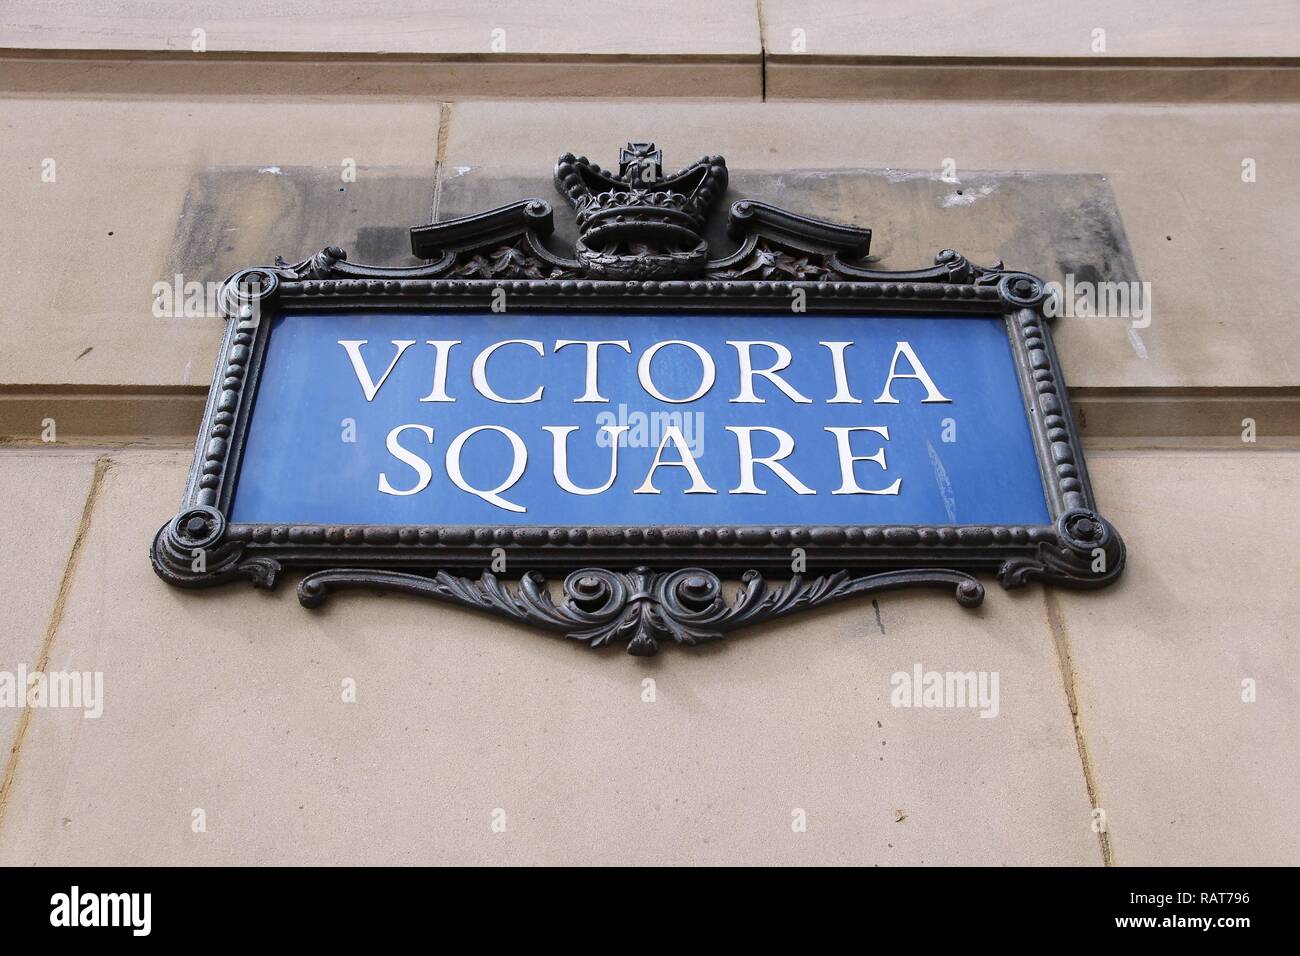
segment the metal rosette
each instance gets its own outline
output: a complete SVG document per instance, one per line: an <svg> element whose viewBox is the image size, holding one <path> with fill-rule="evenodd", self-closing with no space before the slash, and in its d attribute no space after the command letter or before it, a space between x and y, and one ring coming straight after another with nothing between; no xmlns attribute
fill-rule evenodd
<svg viewBox="0 0 1300 956"><path fill-rule="evenodd" d="M1064 512L1057 518L1056 529L1059 543L1067 560L1071 580L1065 583L1084 588L1101 587L1113 581L1122 571L1126 560L1126 549L1122 539L1114 527L1098 513L1090 509L1078 508Z"/></svg>
<svg viewBox="0 0 1300 956"><path fill-rule="evenodd" d="M229 318L237 319L241 326L256 327L260 314L260 304L275 295L279 288L280 280L275 271L269 268L258 267L239 271L228 278L222 285L219 296L219 303L222 313Z"/></svg>
<svg viewBox="0 0 1300 956"><path fill-rule="evenodd" d="M611 619L624 609L629 600L627 581L622 574L602 568L585 568L570 573L564 582L563 589L573 608L581 614L584 623L594 623Z"/></svg>
<svg viewBox="0 0 1300 956"><path fill-rule="evenodd" d="M170 583L181 586L198 586L210 582L226 555L222 554L222 542L226 529L225 518L217 509L206 506L193 506L182 510L160 528L153 542L151 557L156 573ZM200 555L203 560L196 568L195 561Z"/></svg>
<svg viewBox="0 0 1300 956"><path fill-rule="evenodd" d="M1036 308L1043 304L1050 294L1044 282L1036 276L1022 272L1006 272L999 276L996 287L1000 298L1009 305L1016 308Z"/></svg>

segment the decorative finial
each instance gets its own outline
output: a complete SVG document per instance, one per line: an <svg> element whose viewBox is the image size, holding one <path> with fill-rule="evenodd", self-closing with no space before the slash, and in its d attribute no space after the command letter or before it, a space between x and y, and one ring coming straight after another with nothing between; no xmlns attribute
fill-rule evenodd
<svg viewBox="0 0 1300 956"><path fill-rule="evenodd" d="M594 277L616 279L660 279L683 278L701 274L708 260L708 246L703 234L708 215L726 190L728 178L724 157L707 155L667 178L662 173L662 153L653 142L629 143L620 152L618 174L607 172L583 157L567 153L560 156L555 169L555 185L575 209L579 234L575 252L586 273Z"/></svg>

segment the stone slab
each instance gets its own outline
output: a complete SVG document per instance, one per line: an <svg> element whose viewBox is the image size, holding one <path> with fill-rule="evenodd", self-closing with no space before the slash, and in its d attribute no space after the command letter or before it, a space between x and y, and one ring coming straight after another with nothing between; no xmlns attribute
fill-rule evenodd
<svg viewBox="0 0 1300 956"><path fill-rule="evenodd" d="M0 603L0 670L16 676L22 667L30 671L36 667L93 478L96 454L89 452L72 452L48 445L38 450L0 449L0 581L5 581L5 598ZM7 761L21 713L18 708L0 705L0 755Z"/></svg>
<svg viewBox="0 0 1300 956"><path fill-rule="evenodd" d="M908 57L1086 57L1102 60L1107 57L1300 57L1300 8L1289 0L1252 0L1247 9L1210 0L1149 0L1137 4L1124 0L1093 0L1087 4L1062 0L1016 3L1005 0L932 0L903 4L864 4L857 0L823 0L812 5L804 0L764 0L762 8L766 49L771 53ZM1105 30L1105 52L1095 52L1093 30Z"/></svg>
<svg viewBox="0 0 1300 956"><path fill-rule="evenodd" d="M1088 461L1102 510L1122 532L1130 549L1127 568L1118 585L1100 594L1057 592L1063 628L1071 649L1082 722L1095 768L1099 795L1117 864L1150 866L1291 866L1300 861L1300 815L1295 792L1300 776L1300 694L1295 677L1300 661L1294 634L1300 606L1296 583L1300 568L1295 542L1300 535L1300 453L1240 452L1093 452ZM1247 680L1254 682L1254 702L1243 700Z"/></svg>
<svg viewBox="0 0 1300 956"><path fill-rule="evenodd" d="M601 4L597 16L564 0L541 0L526 3L485 0L469 4L452 0L362 0L342 8L325 0L232 0L220 3L177 0L110 0L91 4L78 0L47 3L11 0L0 17L0 47L55 50L191 51L196 27L204 30L207 51L259 51L321 53L372 52L376 53L709 54L759 53L759 32L755 6L748 0L712 0L706 6L686 0L631 0Z"/></svg>

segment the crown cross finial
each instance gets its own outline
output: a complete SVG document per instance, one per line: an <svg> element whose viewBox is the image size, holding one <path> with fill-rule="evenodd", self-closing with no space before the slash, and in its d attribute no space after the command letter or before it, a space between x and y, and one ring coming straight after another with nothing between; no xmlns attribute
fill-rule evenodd
<svg viewBox="0 0 1300 956"><path fill-rule="evenodd" d="M619 164L619 176L630 181L655 182L662 178L662 151L657 148L655 142L629 142L626 147L620 149Z"/></svg>

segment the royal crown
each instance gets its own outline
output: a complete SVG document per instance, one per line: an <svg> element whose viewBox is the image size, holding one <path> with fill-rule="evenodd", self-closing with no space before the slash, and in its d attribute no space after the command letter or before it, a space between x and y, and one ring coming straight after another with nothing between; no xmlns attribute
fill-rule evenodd
<svg viewBox="0 0 1300 956"><path fill-rule="evenodd" d="M615 279L679 278L702 272L708 259L708 246L703 234L708 213L725 192L729 178L722 156L705 156L669 177L662 174L662 153L652 142L630 143L620 151L618 173L605 171L584 157L567 153L560 156L555 169L555 185L574 207L579 234L575 253L590 276Z"/></svg>

